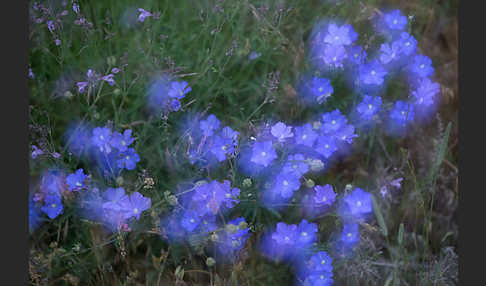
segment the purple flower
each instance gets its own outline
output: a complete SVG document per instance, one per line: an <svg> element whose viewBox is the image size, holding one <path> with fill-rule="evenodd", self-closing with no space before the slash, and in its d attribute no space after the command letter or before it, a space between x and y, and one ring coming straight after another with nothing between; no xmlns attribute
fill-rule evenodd
<svg viewBox="0 0 486 286"><path fill-rule="evenodd" d="M400 35L400 39L395 42L399 43L401 52L405 55L408 56L414 53L416 49L417 43L417 42L413 36L406 32L402 32Z"/></svg>
<svg viewBox="0 0 486 286"><path fill-rule="evenodd" d="M297 228L298 237L297 238L297 243L299 247L308 247L317 240L316 234L318 230L317 225L313 223L309 223L307 220L303 219Z"/></svg>
<svg viewBox="0 0 486 286"><path fill-rule="evenodd" d="M323 123L321 128L324 133L326 134L330 134L334 133L345 126L347 123L347 118L343 115L341 113L338 109L335 110L331 112L325 113L322 116L322 121Z"/></svg>
<svg viewBox="0 0 486 286"><path fill-rule="evenodd" d="M88 82L77 82L76 84L78 88L78 92L80 93L84 93L85 89L88 85Z"/></svg>
<svg viewBox="0 0 486 286"><path fill-rule="evenodd" d="M200 128L205 136L212 136L214 132L214 130L218 129L220 126L220 122L216 117L215 115L211 114L204 120L200 121Z"/></svg>
<svg viewBox="0 0 486 286"><path fill-rule="evenodd" d="M434 69L432 66L432 62L430 58L426 56L418 54L414 57L413 62L410 66L410 71L414 74L420 77L427 77L433 75L434 71Z"/></svg>
<svg viewBox="0 0 486 286"><path fill-rule="evenodd" d="M339 45L338 46L334 45L327 45L324 49L323 53L322 58L327 65L337 67L335 68L342 67L343 67L343 60L347 58L347 54L346 51L344 47Z"/></svg>
<svg viewBox="0 0 486 286"><path fill-rule="evenodd" d="M104 196L106 200L116 204L119 204L119 202L122 198L126 196L124 188L120 187L118 188L109 188L105 191Z"/></svg>
<svg viewBox="0 0 486 286"><path fill-rule="evenodd" d="M366 85L380 85L384 82L384 78L387 73L387 72L383 67L378 61L375 60L367 64L362 65L360 69L360 82Z"/></svg>
<svg viewBox="0 0 486 286"><path fill-rule="evenodd" d="M249 54L248 59L250 60L254 60L260 57L261 55L262 54L254 51L253 51Z"/></svg>
<svg viewBox="0 0 486 286"><path fill-rule="evenodd" d="M121 133L117 132L113 132L112 138L110 143L112 147L116 148L121 152L125 152L128 148L128 146L132 144L134 140L135 139L131 137L132 133L132 129L128 129L124 131L123 136Z"/></svg>
<svg viewBox="0 0 486 286"><path fill-rule="evenodd" d="M82 189L80 188L84 187L84 183L82 183L86 180L87 176L84 173L83 169L78 169L76 172L71 174L66 177L66 183L68 184L69 188L70 191Z"/></svg>
<svg viewBox="0 0 486 286"><path fill-rule="evenodd" d="M356 38L356 34L353 30L353 28L349 25L344 25L340 27L333 23L331 23L328 27L328 32L324 39L324 42L334 46L339 46L348 45L352 43L353 42L353 38Z"/></svg>
<svg viewBox="0 0 486 286"><path fill-rule="evenodd" d="M114 79L114 75L113 74L109 74L100 78L102 79L100 80L103 80L107 82L110 86L113 86L115 83Z"/></svg>
<svg viewBox="0 0 486 286"><path fill-rule="evenodd" d="M93 131L91 141L94 146L99 148L100 151L104 153L109 154L111 151L110 143L111 139L111 133L112 133L110 129L106 127L97 127L93 129Z"/></svg>
<svg viewBox="0 0 486 286"><path fill-rule="evenodd" d="M307 123L303 125L303 126L295 128L295 140L297 144L306 145L304 146L312 147L314 143L318 136L318 135L313 129L311 124Z"/></svg>
<svg viewBox="0 0 486 286"><path fill-rule="evenodd" d="M139 14L138 18L140 22L144 22L145 18L153 16L151 13L141 8L138 8L139 13L140 11L140 16Z"/></svg>
<svg viewBox="0 0 486 286"><path fill-rule="evenodd" d="M267 141L263 142L255 142L253 146L252 153L251 162L262 165L266 168L273 160L277 158L277 154L274 148L273 147L272 141Z"/></svg>
<svg viewBox="0 0 486 286"><path fill-rule="evenodd" d="M29 78L34 79L35 77L35 76L31 68L29 66L28 73Z"/></svg>
<svg viewBox="0 0 486 286"><path fill-rule="evenodd" d="M145 197L138 192L134 192L129 196L122 197L120 201L120 204L125 211L125 214L124 218L127 219L134 217L138 220L140 218L140 214L151 207L151 199Z"/></svg>
<svg viewBox="0 0 486 286"><path fill-rule="evenodd" d="M179 100L183 98L184 98L185 94L186 94L192 90L191 87L189 87L187 82L183 81L183 82L174 81L172 82L171 82L169 91L168 92L169 97L179 99Z"/></svg>
<svg viewBox="0 0 486 286"><path fill-rule="evenodd" d="M356 218L359 218L363 216L372 212L372 204L371 195L360 188L355 188L353 192L344 197L344 201L348 207L351 215Z"/></svg>
<svg viewBox="0 0 486 286"><path fill-rule="evenodd" d="M62 43L61 42L59 39L55 39L55 45L58 46Z"/></svg>
<svg viewBox="0 0 486 286"><path fill-rule="evenodd" d="M319 136L317 140L317 146L315 149L315 151L322 155L326 158L329 158L337 149L337 143L335 138L331 136L330 136L322 135L324 136Z"/></svg>
<svg viewBox="0 0 486 286"><path fill-rule="evenodd" d="M50 32L53 33L54 33L55 26L54 25L54 21L50 20L48 21L47 22L47 26Z"/></svg>
<svg viewBox="0 0 486 286"><path fill-rule="evenodd" d="M325 78L313 77L309 85L311 93L316 99L316 101L320 104L326 100L334 92L333 88L329 79Z"/></svg>
<svg viewBox="0 0 486 286"><path fill-rule="evenodd" d="M380 50L381 53L380 58L381 63L386 64L397 60L398 59L401 52L401 47L400 42L394 42L390 45L389 43L385 43L381 45Z"/></svg>
<svg viewBox="0 0 486 286"><path fill-rule="evenodd" d="M63 206L59 195L56 195L48 194L45 199L45 201L44 206L40 209L45 213L46 213L49 218L52 219L56 218L59 214L61 214L63 210Z"/></svg>
<svg viewBox="0 0 486 286"><path fill-rule="evenodd" d="M77 14L79 14L79 7L77 3L75 2L74 1L72 8L73 6L73 11Z"/></svg>
<svg viewBox="0 0 486 286"><path fill-rule="evenodd" d="M405 127L407 123L413 121L415 112L414 111L413 105L403 101L397 101L395 104L393 109L391 110L390 115L391 123L393 123L401 127Z"/></svg>
<svg viewBox="0 0 486 286"><path fill-rule="evenodd" d="M341 240L346 246L351 247L355 244L359 242L359 228L358 224L354 223L352 224L344 224L343 229L341 235Z"/></svg>
<svg viewBox="0 0 486 286"><path fill-rule="evenodd" d="M428 107L434 104L434 100L436 96L440 91L440 86L438 83L432 82L429 78L425 78L419 81L418 87L416 90L412 91L412 95L414 99L414 102L416 106L424 107Z"/></svg>
<svg viewBox="0 0 486 286"><path fill-rule="evenodd" d="M213 144L210 150L210 152L214 155L215 155L219 162L223 162L226 158L226 154L230 154L234 152L234 144L232 139L228 138L223 138L217 135L214 138Z"/></svg>
<svg viewBox="0 0 486 286"><path fill-rule="evenodd" d="M279 142L284 142L286 138L294 137L292 136L294 135L291 130L293 128L290 126L286 126L283 122L279 122L274 125L273 125L271 129L271 133L274 137L278 139Z"/></svg>
<svg viewBox="0 0 486 286"><path fill-rule="evenodd" d="M333 204L336 198L336 195L331 185L327 184L328 185L322 186L316 185L314 188L315 192L314 197L314 203L318 205L325 205L329 206Z"/></svg>
<svg viewBox="0 0 486 286"><path fill-rule="evenodd" d="M359 105L358 103L357 110L360 116L360 118L366 121L371 120L376 113L380 110L382 103L382 98L378 96L374 96L364 95L363 99Z"/></svg>
<svg viewBox="0 0 486 286"><path fill-rule="evenodd" d="M200 223L200 219L196 212L195 212L191 210L187 210L186 212L185 210L183 217L181 221L181 225L186 231L191 232L198 227Z"/></svg>
<svg viewBox="0 0 486 286"><path fill-rule="evenodd" d="M112 68L111 72L112 70L112 73L116 74L120 72L120 69L115 67L116 68Z"/></svg>
<svg viewBox="0 0 486 286"><path fill-rule="evenodd" d="M39 156L44 154L44 152L35 145L32 145L33 152L32 150L31 157L32 159L36 159L38 155Z"/></svg>
<svg viewBox="0 0 486 286"><path fill-rule="evenodd" d="M309 166L305 159L304 155L300 154L297 154L293 155L289 155L285 164L282 170L283 174L292 173L297 177L300 178L301 176L309 171Z"/></svg>
<svg viewBox="0 0 486 286"><path fill-rule="evenodd" d="M301 184L299 178L301 177L291 173L283 173L276 176L273 187L272 192L280 194L280 196L284 198L288 198L292 197L293 193L297 190L299 189Z"/></svg>
<svg viewBox="0 0 486 286"><path fill-rule="evenodd" d="M271 235L271 238L279 245L285 246L294 245L296 241L297 235L297 226L293 224L292 225L288 225L282 222L278 222L280 223L277 223L276 231Z"/></svg>
<svg viewBox="0 0 486 286"><path fill-rule="evenodd" d="M407 18L401 14L402 13L398 10L394 10L384 15L384 19L386 24L389 29L394 30L403 30L407 24Z"/></svg>
<svg viewBox="0 0 486 286"><path fill-rule="evenodd" d="M136 168L136 163L140 161L140 158L133 148L129 148L124 152L119 155L121 155L121 159L117 160L117 164L118 168L124 168L128 170L132 170Z"/></svg>

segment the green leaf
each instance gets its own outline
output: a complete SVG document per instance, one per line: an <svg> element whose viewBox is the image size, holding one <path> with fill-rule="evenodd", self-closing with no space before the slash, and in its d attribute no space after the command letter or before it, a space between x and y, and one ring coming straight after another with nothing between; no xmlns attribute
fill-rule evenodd
<svg viewBox="0 0 486 286"><path fill-rule="evenodd" d="M403 241L404 231L404 227L403 223L400 223L398 235L398 242L400 246L402 245Z"/></svg>
<svg viewBox="0 0 486 286"><path fill-rule="evenodd" d="M372 195L372 199L373 209L379 225L384 236L387 236L388 234L387 226L386 225L382 214L378 204L375 198L376 197Z"/></svg>

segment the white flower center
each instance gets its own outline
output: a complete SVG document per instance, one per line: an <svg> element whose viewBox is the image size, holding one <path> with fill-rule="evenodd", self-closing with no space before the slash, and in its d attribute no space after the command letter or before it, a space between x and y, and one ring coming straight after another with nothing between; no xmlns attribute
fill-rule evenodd
<svg viewBox="0 0 486 286"><path fill-rule="evenodd" d="M50 205L53 207L51 208L56 208L58 206L55 204Z"/></svg>
<svg viewBox="0 0 486 286"><path fill-rule="evenodd" d="M405 45L405 46L409 46L410 44L410 42L406 42Z"/></svg>
<svg viewBox="0 0 486 286"><path fill-rule="evenodd" d="M123 139L121 143L124 147L126 144L126 143Z"/></svg>
<svg viewBox="0 0 486 286"><path fill-rule="evenodd" d="M76 182L76 186L80 186L79 187L83 185L79 182Z"/></svg>
<svg viewBox="0 0 486 286"><path fill-rule="evenodd" d="M329 148L329 145L327 144L325 144L325 148Z"/></svg>
<svg viewBox="0 0 486 286"><path fill-rule="evenodd" d="M324 279L324 275L320 275L320 279L323 280Z"/></svg>
<svg viewBox="0 0 486 286"><path fill-rule="evenodd" d="M401 111L401 114L404 115L405 115L405 111Z"/></svg>
<svg viewBox="0 0 486 286"><path fill-rule="evenodd" d="M192 223L196 222L195 221L195 220L191 218L190 221Z"/></svg>
<svg viewBox="0 0 486 286"><path fill-rule="evenodd" d="M225 145L220 148L224 151L226 151L227 147Z"/></svg>
<svg viewBox="0 0 486 286"><path fill-rule="evenodd" d="M305 140L307 136L305 133L302 137L303 140Z"/></svg>
<svg viewBox="0 0 486 286"><path fill-rule="evenodd" d="M337 57L333 57L333 61L336 61L337 59Z"/></svg>
<svg viewBox="0 0 486 286"><path fill-rule="evenodd" d="M285 239L285 241L289 241L291 239L287 236L283 239Z"/></svg>
<svg viewBox="0 0 486 286"><path fill-rule="evenodd" d="M332 120L331 123L334 124L337 122L334 120Z"/></svg>
<svg viewBox="0 0 486 286"><path fill-rule="evenodd" d="M335 36L335 40L339 40L339 36Z"/></svg>
<svg viewBox="0 0 486 286"><path fill-rule="evenodd" d="M358 200L357 205L359 208L362 204L362 202L360 201L359 202Z"/></svg>
<svg viewBox="0 0 486 286"><path fill-rule="evenodd" d="M325 260L323 260L322 259L321 264L325 264Z"/></svg>
<svg viewBox="0 0 486 286"><path fill-rule="evenodd" d="M308 235L307 232L302 232L302 236L307 236Z"/></svg>
<svg viewBox="0 0 486 286"><path fill-rule="evenodd" d="M104 136L102 134L99 138L102 140L104 140Z"/></svg>
<svg viewBox="0 0 486 286"><path fill-rule="evenodd" d="M397 25L395 24L397 24L397 20L395 19L393 22L393 24Z"/></svg>
<svg viewBox="0 0 486 286"><path fill-rule="evenodd" d="M373 106L370 104L369 103L368 108L371 110Z"/></svg>
<svg viewBox="0 0 486 286"><path fill-rule="evenodd" d="M136 208L133 210L134 214L137 214L139 212L138 208Z"/></svg>
<svg viewBox="0 0 486 286"><path fill-rule="evenodd" d="M262 151L264 152L261 152L262 157L263 156L266 156L266 152Z"/></svg>
<svg viewBox="0 0 486 286"><path fill-rule="evenodd" d="M326 197L322 197L322 202L325 202L327 200Z"/></svg>
<svg viewBox="0 0 486 286"><path fill-rule="evenodd" d="M283 182L284 187L285 186L289 185L288 184L288 183L285 179Z"/></svg>
<svg viewBox="0 0 486 286"><path fill-rule="evenodd" d="M420 67L422 69L425 67L424 64L421 64Z"/></svg>
<svg viewBox="0 0 486 286"><path fill-rule="evenodd" d="M130 156L126 156L126 160L129 160L130 158Z"/></svg>
<svg viewBox="0 0 486 286"><path fill-rule="evenodd" d="M375 75L376 73L373 69L371 72L371 75Z"/></svg>
<svg viewBox="0 0 486 286"><path fill-rule="evenodd" d="M229 194L228 192L226 195L226 198L230 198L231 196L230 192Z"/></svg>
<svg viewBox="0 0 486 286"><path fill-rule="evenodd" d="M351 237L353 235L351 233L347 233L347 237Z"/></svg>

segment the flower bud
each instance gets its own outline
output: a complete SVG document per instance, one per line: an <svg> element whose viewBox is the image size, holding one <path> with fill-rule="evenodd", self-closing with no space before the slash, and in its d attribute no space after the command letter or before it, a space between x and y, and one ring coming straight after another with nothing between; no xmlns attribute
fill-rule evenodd
<svg viewBox="0 0 486 286"><path fill-rule="evenodd" d="M249 178L245 178L243 181L243 187L248 188L250 188L252 185L252 180Z"/></svg>
<svg viewBox="0 0 486 286"><path fill-rule="evenodd" d="M214 258L210 257L208 257L206 261L206 265L209 267L210 267L214 266L216 262Z"/></svg>

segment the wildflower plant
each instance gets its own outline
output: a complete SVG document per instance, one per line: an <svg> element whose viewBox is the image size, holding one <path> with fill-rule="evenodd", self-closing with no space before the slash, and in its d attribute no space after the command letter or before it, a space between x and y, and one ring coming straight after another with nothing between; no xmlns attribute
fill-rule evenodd
<svg viewBox="0 0 486 286"><path fill-rule="evenodd" d="M273 7L237 1L212 1L182 10L184 2L128 8L126 1L104 7L101 3L34 1L31 16L37 40L49 39L48 49L55 59L29 62L29 85L33 86L32 120L55 126L40 139L32 136L29 152L32 173L41 179L33 180L29 201L29 229L32 237L39 235L45 242L57 239L69 253L53 257L59 268L72 267L80 285L140 283L154 285L177 284L225 284L252 283L271 285L291 282L295 285L349 285L346 275L351 259L376 260L380 266L384 257L397 260L411 244L403 227L399 229L399 253L391 245L391 203L408 196L400 194L412 184L406 176L396 174L385 180L374 173L383 164L409 166L411 155L395 146L437 115L442 89L436 79L438 66L420 48L409 17L402 11L395 9L347 19L341 14L318 18L310 29L287 24L306 11L317 17L318 12L296 3L298 10L281 3ZM52 99L52 108L67 109L60 115L44 113L38 109L50 110L51 101L44 101L40 91L51 76L40 63L49 62L63 68L79 57L86 60L69 80L69 91L65 97ZM380 232L373 250L376 256L363 259L363 251L371 236ZM382 269L384 285L400 275L395 269ZM248 22L260 25L255 36L247 34ZM103 54L108 66L87 58ZM424 184L414 181L414 187L434 186L436 177ZM107 50L95 50L88 37ZM49 271L49 279L64 271ZM419 194L423 205L430 195ZM93 11L107 13L101 20ZM76 279L65 274L64 280ZM364 4L362 10L371 13Z"/></svg>

